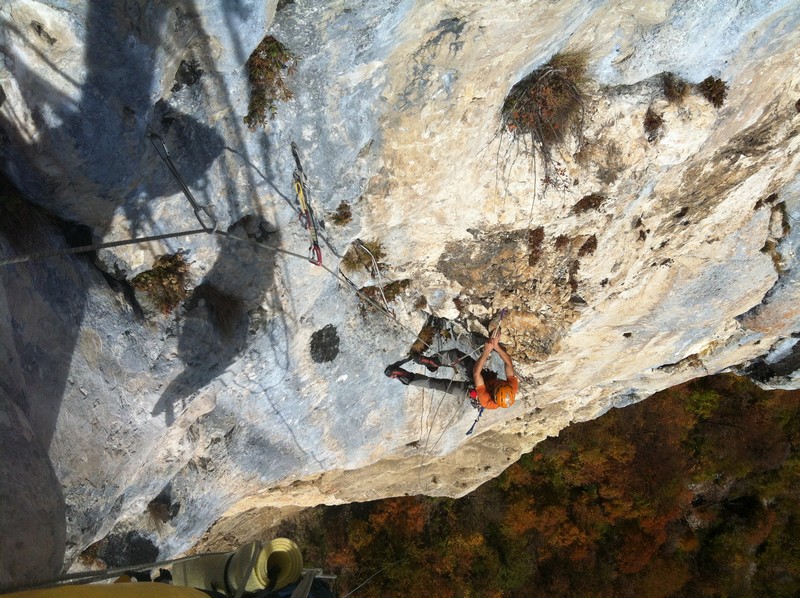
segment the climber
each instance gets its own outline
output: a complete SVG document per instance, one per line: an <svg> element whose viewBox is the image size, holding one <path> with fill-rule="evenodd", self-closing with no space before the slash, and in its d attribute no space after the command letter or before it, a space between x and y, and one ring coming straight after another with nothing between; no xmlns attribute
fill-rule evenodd
<svg viewBox="0 0 800 598"><path fill-rule="evenodd" d="M481 357L476 361L455 348L430 357L418 354L389 365L384 372L386 376L400 380L403 384L438 390L461 397L470 395L474 387L475 400L485 409L507 408L513 404L518 387L518 380L515 375L513 363L507 352L499 345L499 336L494 336L485 344ZM421 374L416 374L400 367L411 360L424 366L430 371L436 371L440 367L450 364L454 367L460 367L467 380L460 381L429 377ZM494 372L483 372L483 368L492 351L496 351L504 363L506 379L498 378Z"/></svg>
<svg viewBox="0 0 800 598"><path fill-rule="evenodd" d="M499 335L493 337L486 344L482 355L474 367L473 376L478 401L485 409L493 409L499 407L508 408L514 403L518 387L518 382L510 356L500 344ZM496 352L501 358L504 364L505 380L496 376L487 376L484 380L483 367L492 350Z"/></svg>

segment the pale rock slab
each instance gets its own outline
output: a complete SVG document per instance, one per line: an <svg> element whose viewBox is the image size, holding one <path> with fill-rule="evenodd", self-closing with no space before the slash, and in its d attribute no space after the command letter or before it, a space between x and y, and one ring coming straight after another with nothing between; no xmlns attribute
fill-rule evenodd
<svg viewBox="0 0 800 598"><path fill-rule="evenodd" d="M17 0L0 6L0 166L27 198L98 242L196 228L191 208L149 141L148 132L160 134L194 196L216 216L220 227L248 241L202 235L100 251L96 258L62 257L0 269L1 423L31 444L29 462L17 451L8 460L32 470L19 486L26 495L48 486L64 498L39 502L47 516L37 533L49 547L65 540L67 564L93 541L138 529L167 557L189 550L216 521L201 548L256 534L257 524L301 507L419 493L459 497L500 472L548 435L694 377L734 369L769 385L796 388L800 298L796 271L800 206L798 2L521 2L436 1L242 2L203 1L115 3ZM429 315L458 321L459 330L481 331L501 308L509 308L504 337L522 378L520 398L511 410L485 414L472 437L464 436L476 414L464 401L403 386L382 376L384 366L406 354ZM500 108L511 86L562 49L586 48L589 68L583 147L571 138L554 155L561 173L545 185L545 168L500 132ZM247 58L266 33L275 36L302 60L289 82L294 94L265 129L251 132L241 123L248 105ZM182 250L190 262L190 287L208 286L230 298L224 319L214 301L197 290L169 317L136 302L126 282L150 267L157 256ZM389 304L395 319L365 307L344 281L332 275L354 239L381 242L385 255L380 273L349 273L358 287L409 279L408 286ZM0 257L66 245L58 229L25 204L13 204L13 216L0 223ZM299 145L315 209L325 219L323 249L327 271L303 260L308 242L293 204L291 140ZM666 103L658 81L666 70L695 83L712 74L730 85L727 100L719 110L693 91L680 106ZM2 581L22 581L57 572L61 554L30 550L27 569L3 562ZM147 503L166 494L176 508L173 518L158 529L147 520ZM648 141L642 122L649 106L664 115L658 137ZM3 513L20 512L29 496L4 495ZM338 226L329 218L343 201L352 209L352 221ZM598 208L579 212L573 206L592 193L604 197ZM26 536L27 529L11 526L6 539ZM6 466L3 482L21 474Z"/></svg>

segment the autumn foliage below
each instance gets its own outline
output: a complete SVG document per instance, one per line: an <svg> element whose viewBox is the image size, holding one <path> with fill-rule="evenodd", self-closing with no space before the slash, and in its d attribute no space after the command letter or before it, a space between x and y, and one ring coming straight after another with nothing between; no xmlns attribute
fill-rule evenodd
<svg viewBox="0 0 800 598"><path fill-rule="evenodd" d="M307 563L338 575L338 588L343 595L383 568L358 594L364 596L800 596L800 478L800 392L766 392L737 377L728 375L696 380L590 422L575 425L541 444L495 479L461 500L410 497L312 510L281 530L300 542Z"/></svg>

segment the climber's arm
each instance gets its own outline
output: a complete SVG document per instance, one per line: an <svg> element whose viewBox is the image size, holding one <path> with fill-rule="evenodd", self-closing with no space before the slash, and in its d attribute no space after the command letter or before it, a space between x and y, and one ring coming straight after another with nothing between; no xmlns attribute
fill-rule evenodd
<svg viewBox="0 0 800 598"><path fill-rule="evenodd" d="M510 357L503 347L500 346L499 342L497 342L494 347L497 352L500 356L504 363L505 369L505 374L507 379L515 376L515 373L513 363Z"/></svg>
<svg viewBox="0 0 800 598"><path fill-rule="evenodd" d="M485 382L481 373L484 366L490 354L494 347L491 341L485 344L483 352L481 356L476 363L473 369L473 378L476 388L483 386L485 386Z"/></svg>

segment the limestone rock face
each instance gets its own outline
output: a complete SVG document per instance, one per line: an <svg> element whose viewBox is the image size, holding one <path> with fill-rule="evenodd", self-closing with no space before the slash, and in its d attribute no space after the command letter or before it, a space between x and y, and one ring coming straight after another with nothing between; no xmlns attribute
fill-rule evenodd
<svg viewBox="0 0 800 598"><path fill-rule="evenodd" d="M159 134L194 197L231 236L200 234L0 267L1 425L30 443L29 458L12 451L3 472L3 512L23 512L22 494L48 494L37 533L56 548L65 536L67 563L100 538L141 532L168 558L192 547L215 521L208 543L255 533L252 522L280 510L417 493L460 496L497 474L548 435L696 376L733 369L769 385L797 388L800 287L798 272L800 43L798 2L484 2L461 0L367 2L156 0L120 3L15 0L0 7L0 165L30 204L3 196L0 259L61 247L197 229L194 212L148 136ZM473 348L492 317L505 307L504 339L522 382L515 406L484 414L472 436L465 436L476 412L462 399L402 385L383 376L384 366L404 356L431 315L448 334L426 338L432 349ZM581 135L552 148L550 163L500 127L500 109L512 86L559 52L579 49L589 56ZM268 34L300 58L295 72L285 78L294 95L263 128L248 131L248 56ZM166 316L129 283L163 255L181 251L189 264L187 299ZM324 269L305 260L308 238L293 202L291 141L298 146L320 228ZM666 71L694 84L715 76L729 86L723 105L716 107L692 85L681 101L667 102L661 80ZM20 566L3 563L0 581L31 579L59 569L50 547ZM663 119L656 131L644 130L648 107ZM5 493L6 479L20 479L20 494ZM169 514L153 524L153 499ZM11 528L4 543L28 532ZM376 263L355 245L372 247Z"/></svg>

